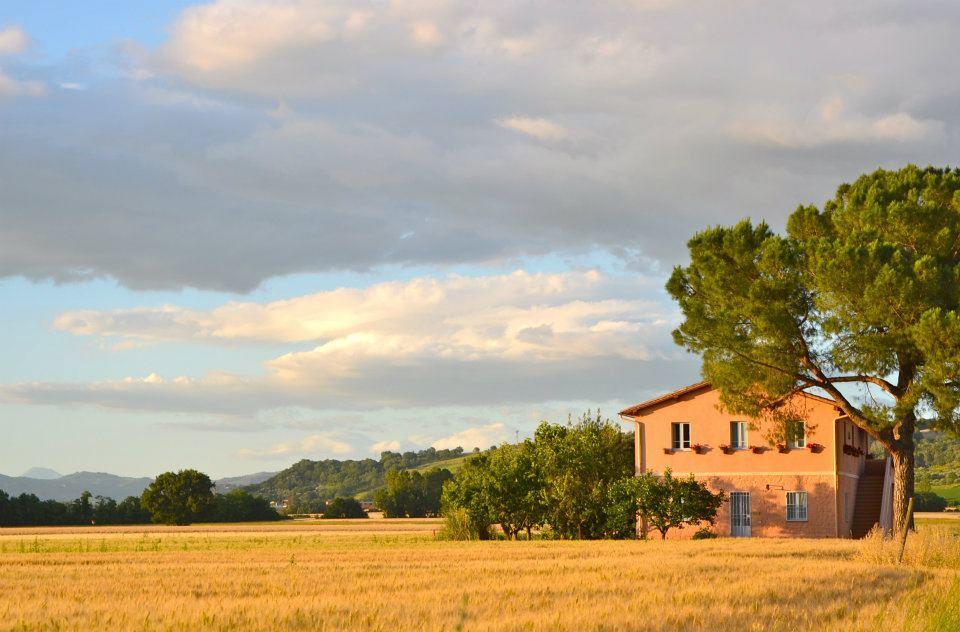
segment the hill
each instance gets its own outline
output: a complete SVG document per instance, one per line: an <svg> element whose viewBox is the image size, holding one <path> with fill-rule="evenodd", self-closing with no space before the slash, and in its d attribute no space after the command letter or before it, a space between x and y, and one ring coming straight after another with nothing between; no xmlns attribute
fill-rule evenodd
<svg viewBox="0 0 960 632"><path fill-rule="evenodd" d="M262 482L243 488L251 493L273 501L287 501L290 511L308 513L318 511L325 501L340 496L353 496L363 499L372 498L373 492L384 484L384 475L392 469L425 469L444 463L452 464L463 457L463 448L439 450L429 448L416 452L383 452L380 459L342 460L329 459L320 461L302 460Z"/></svg>
<svg viewBox="0 0 960 632"><path fill-rule="evenodd" d="M264 471L240 476L222 478L215 481L215 492L223 494L239 488L248 486L263 482L276 475L278 472L268 472Z"/></svg>
<svg viewBox="0 0 960 632"><path fill-rule="evenodd" d="M60 478L63 476L52 469L43 467L32 467L21 475L22 477L46 480L51 480Z"/></svg>
<svg viewBox="0 0 960 632"><path fill-rule="evenodd" d="M96 496L103 496L121 500L129 496L138 496L153 480L149 478L134 478L117 476L112 474L93 472L77 472L54 479L46 479L26 477L13 477L0 475L0 489L12 496L16 496L24 493L33 494L43 500L69 501L78 498L85 490Z"/></svg>
<svg viewBox="0 0 960 632"><path fill-rule="evenodd" d="M924 429L915 435L916 449L916 483L918 491L930 490L946 499L952 504L960 503L960 439L947 434Z"/></svg>

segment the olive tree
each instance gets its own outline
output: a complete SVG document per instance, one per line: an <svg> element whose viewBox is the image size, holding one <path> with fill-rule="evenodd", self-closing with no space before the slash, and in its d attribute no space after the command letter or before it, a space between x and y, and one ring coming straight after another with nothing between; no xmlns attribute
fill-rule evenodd
<svg viewBox="0 0 960 632"><path fill-rule="evenodd" d="M909 166L898 171L879 170L840 187L825 207L801 206L790 216L785 235L776 234L764 223L741 222L731 227L714 227L695 235L689 242L690 264L675 269L666 287L681 308L685 320L674 333L675 342L702 356L702 374L720 392L722 405L731 412L750 415L783 428L792 417L789 404L802 391L814 392L830 398L841 412L886 448L893 460L895 530L906 529L906 505L914 490L914 432L918 414L925 409L936 414L935 428L957 431L960 393L960 170Z"/></svg>

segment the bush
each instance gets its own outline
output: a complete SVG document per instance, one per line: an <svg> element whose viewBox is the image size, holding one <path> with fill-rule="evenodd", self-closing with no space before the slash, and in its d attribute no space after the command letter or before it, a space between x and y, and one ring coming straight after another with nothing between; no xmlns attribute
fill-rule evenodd
<svg viewBox="0 0 960 632"><path fill-rule="evenodd" d="M361 504L356 499L348 497L337 497L327 504L321 518L328 519L367 518L367 514L362 508Z"/></svg>
<svg viewBox="0 0 960 632"><path fill-rule="evenodd" d="M714 539L718 537L718 536L714 531L707 527L703 527L698 530L693 534L692 538L693 540Z"/></svg>
<svg viewBox="0 0 960 632"><path fill-rule="evenodd" d="M469 514L465 509L457 508L447 511L444 515L444 523L438 534L438 539L458 541L473 540L490 539L489 532L483 533L476 527Z"/></svg>
<svg viewBox="0 0 960 632"><path fill-rule="evenodd" d="M917 492L915 495L915 511L926 512L941 512L945 510L947 506L947 501L942 497L932 492Z"/></svg>

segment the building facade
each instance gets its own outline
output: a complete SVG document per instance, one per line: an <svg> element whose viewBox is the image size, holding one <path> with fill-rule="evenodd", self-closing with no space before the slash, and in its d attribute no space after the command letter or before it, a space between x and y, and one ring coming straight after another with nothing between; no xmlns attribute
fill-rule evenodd
<svg viewBox="0 0 960 632"><path fill-rule="evenodd" d="M891 480L889 460L867 460L868 435L849 421L829 399L801 393L789 405L805 421L795 424L783 444L770 445L762 434L762 426L757 420L725 413L719 403L719 392L702 382L620 411L621 417L634 423L636 471L660 474L668 467L676 477L692 474L715 491L724 491L728 498L719 511L714 529L720 536L747 537L862 537L875 523L889 529ZM695 528L669 531L668 537L691 537Z"/></svg>

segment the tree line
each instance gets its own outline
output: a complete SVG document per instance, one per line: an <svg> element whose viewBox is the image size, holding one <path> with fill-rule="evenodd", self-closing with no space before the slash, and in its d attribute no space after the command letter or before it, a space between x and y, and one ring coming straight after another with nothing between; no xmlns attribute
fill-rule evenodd
<svg viewBox="0 0 960 632"><path fill-rule="evenodd" d="M194 522L238 522L278 520L282 518L265 499L256 497L244 490L235 490L225 494L214 494L214 485L207 475L195 470L183 470L159 475L140 497L131 496L119 501L85 492L75 501L41 500L34 494L23 494L13 497L0 490L0 526L24 526L113 525L158 523L169 524L188 524Z"/></svg>
<svg viewBox="0 0 960 632"><path fill-rule="evenodd" d="M542 422L532 438L515 445L507 444L471 457L442 490L442 510L447 519L447 537L486 539L492 536L491 527L498 524L508 539L518 539L522 533L529 539L535 529L550 537L573 539L628 538L637 536L637 516L664 538L670 529L703 523L712 524L725 495L712 493L692 477L677 479L667 471L661 476L650 474L634 476L633 437L598 414L587 413L577 422L564 425Z"/></svg>

